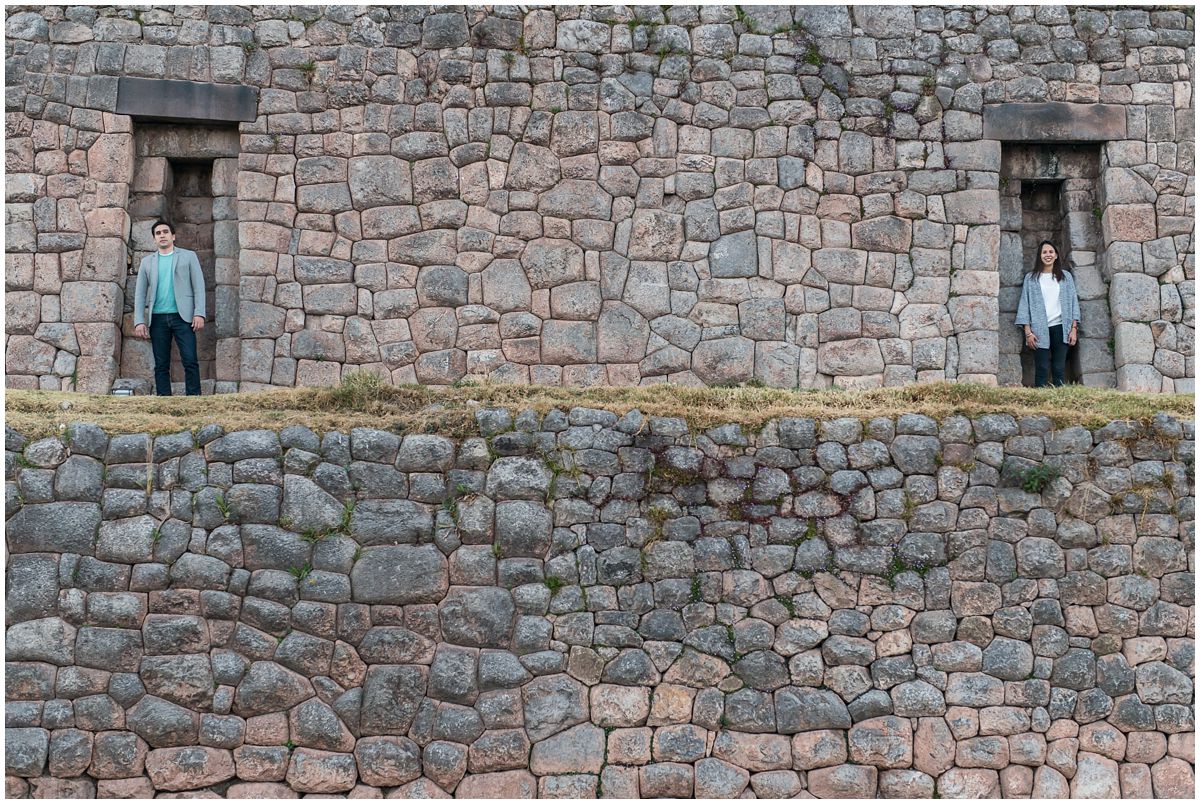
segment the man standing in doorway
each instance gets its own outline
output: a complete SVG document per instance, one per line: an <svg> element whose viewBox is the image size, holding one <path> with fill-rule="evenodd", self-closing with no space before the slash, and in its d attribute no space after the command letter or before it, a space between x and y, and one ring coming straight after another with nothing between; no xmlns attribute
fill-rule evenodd
<svg viewBox="0 0 1200 804"><path fill-rule="evenodd" d="M201 268L195 252L175 246L175 234L171 223L159 219L152 225L152 234L157 246L157 253L148 255L141 260L136 282L134 318L136 337L151 339L155 363L156 395L168 396L172 394L170 375L172 337L178 347L184 371L186 395L200 395L200 382L196 336L205 324L205 287Z"/></svg>

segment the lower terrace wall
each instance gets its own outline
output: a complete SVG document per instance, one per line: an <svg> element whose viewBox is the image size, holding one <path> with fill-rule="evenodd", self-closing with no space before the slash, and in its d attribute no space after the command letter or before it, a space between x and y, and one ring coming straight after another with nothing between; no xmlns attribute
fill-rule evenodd
<svg viewBox="0 0 1200 804"><path fill-rule="evenodd" d="M305 428L112 435L85 423L37 442L7 432L6 791L9 796L293 795L579 797L970 796L1191 797L1194 785L1194 425L1160 415L1149 425L1119 422L1094 430L1005 415L773 421L757 434L729 425L694 433L680 420L578 408L544 415L481 409L477 436L458 439L363 429L319 435Z"/></svg>

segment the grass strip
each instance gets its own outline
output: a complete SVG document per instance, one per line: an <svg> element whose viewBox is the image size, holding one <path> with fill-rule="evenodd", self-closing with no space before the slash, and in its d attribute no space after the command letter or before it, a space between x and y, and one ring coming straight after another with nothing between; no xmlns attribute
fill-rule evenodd
<svg viewBox="0 0 1200 804"><path fill-rule="evenodd" d="M229 430L303 425L322 433L365 425L399 432L433 432L460 437L477 433L474 416L481 407L505 407L514 410L533 409L540 413L579 406L610 410L620 415L635 408L647 415L683 418L694 431L734 422L756 432L772 418L802 416L820 419L894 417L903 413L920 413L939 419L956 414L972 416L988 413L1048 416L1058 426L1099 427L1116 420L1148 421L1159 411L1181 419L1195 419L1194 397L1186 395L1144 394L1076 386L1043 389L1003 388L975 384L942 382L869 390L784 390L747 385L732 387L692 387L664 384L636 387L576 387L470 384L451 386L390 386L367 372L350 373L338 386L194 397L120 397L72 393L10 390L6 395L6 423L30 439L57 433L66 422L90 421L113 433L174 433L217 422Z"/></svg>

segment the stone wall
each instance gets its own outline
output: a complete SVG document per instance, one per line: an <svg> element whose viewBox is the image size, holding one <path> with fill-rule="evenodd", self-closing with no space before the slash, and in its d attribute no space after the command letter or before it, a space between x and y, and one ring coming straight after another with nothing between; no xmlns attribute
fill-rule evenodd
<svg viewBox="0 0 1200 804"><path fill-rule="evenodd" d="M122 363L127 253L150 249L149 217L129 216L130 193L148 171L132 148L141 119L118 113L120 76L254 87L258 114L241 125L235 204L223 206L224 238L240 256L217 270L215 390L336 383L344 371L369 370L393 382L449 383L467 376L510 382L592 384L761 382L784 387L877 386L941 379L1020 383L1019 342L1006 289L1031 259L1018 234L1022 177L1003 174L1004 149L1014 142L1086 142L1097 164L1092 209L1075 209L1062 246L1087 302L1079 361L1083 382L1134 390L1190 392L1194 386L1194 19L1189 9L1027 7L727 7L337 7L231 6L6 8L7 381L10 387L107 391L116 379L144 373L136 347Z"/></svg>
<svg viewBox="0 0 1200 804"><path fill-rule="evenodd" d="M6 767L8 796L148 796L170 792L286 797L301 793L482 797L846 797L1191 797L1194 787L1194 425L1159 414L1151 423L1057 428L1045 417L777 419L755 434L733 424L691 433L682 420L579 408L545 414L482 408L476 435L459 439L364 429L319 435L303 427L225 433L218 425L170 435L107 434L94 425L73 424L59 437L32 441L7 432Z"/></svg>

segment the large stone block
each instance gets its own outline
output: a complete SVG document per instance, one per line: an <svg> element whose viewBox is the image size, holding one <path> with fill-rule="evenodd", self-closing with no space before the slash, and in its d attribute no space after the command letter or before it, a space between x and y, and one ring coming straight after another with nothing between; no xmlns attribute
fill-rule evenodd
<svg viewBox="0 0 1200 804"><path fill-rule="evenodd" d="M881 373L885 367L878 340L862 338L822 344L818 348L818 368L821 373L835 376L861 376Z"/></svg>
<svg viewBox="0 0 1200 804"><path fill-rule="evenodd" d="M124 302L124 293L120 285L110 282L74 281L63 283L59 304L61 317L63 322L119 322Z"/></svg>
<svg viewBox="0 0 1200 804"><path fill-rule="evenodd" d="M565 365L595 363L597 359L596 323L588 321L572 321L550 320L543 323L542 336L542 360L546 363L556 365Z"/></svg>
<svg viewBox="0 0 1200 804"><path fill-rule="evenodd" d="M754 340L739 336L703 341L696 345L692 355L692 371L702 381L709 385L744 382L752 378L754 367Z"/></svg>
<svg viewBox="0 0 1200 804"><path fill-rule="evenodd" d="M411 203L413 198L413 181L408 163L394 156L377 155L373 156L360 156L350 159L348 176L350 196L355 209L363 210L367 208Z"/></svg>
<svg viewBox="0 0 1200 804"><path fill-rule="evenodd" d="M679 258L684 243L683 216L659 210L640 210L634 213L628 256L634 260L674 260Z"/></svg>
<svg viewBox="0 0 1200 804"><path fill-rule="evenodd" d="M851 226L853 248L873 251L908 253L912 242L912 226L911 221L893 216L885 216L856 223Z"/></svg>
<svg viewBox="0 0 1200 804"><path fill-rule="evenodd" d="M943 200L947 222L955 224L998 224L1000 219L999 193L995 190L977 189L979 190L965 190L944 194Z"/></svg>
<svg viewBox="0 0 1200 804"><path fill-rule="evenodd" d="M449 587L448 565L444 556L432 545L399 545L367 548L354 566L350 574L354 600L363 603L385 603L395 605L415 603L435 603L440 601Z"/></svg>
<svg viewBox="0 0 1200 804"><path fill-rule="evenodd" d="M569 240L550 238L542 238L531 242L527 245L521 257L521 264L527 275L529 283L534 289L542 289L585 279L582 248Z"/></svg>
<svg viewBox="0 0 1200 804"><path fill-rule="evenodd" d="M984 108L984 138L989 140L1043 142L1051 141L1078 142L1101 142L1126 139L1126 108L1119 104L1089 104L1056 102L1034 103L1015 103L988 104Z"/></svg>
<svg viewBox="0 0 1200 804"><path fill-rule="evenodd" d="M750 230L722 236L711 245L709 253L709 268L712 278L729 278L758 276L758 256L757 237L751 229Z"/></svg>
<svg viewBox="0 0 1200 804"><path fill-rule="evenodd" d="M1147 323L1159 317L1161 297L1157 280L1144 274L1126 273L1118 273L1112 277L1109 297L1113 320L1118 323L1131 321Z"/></svg>

